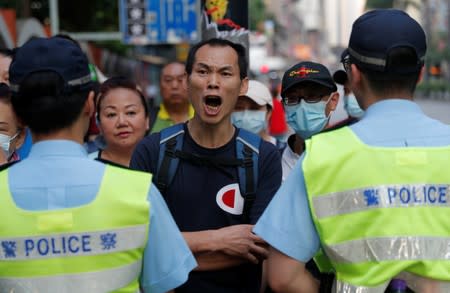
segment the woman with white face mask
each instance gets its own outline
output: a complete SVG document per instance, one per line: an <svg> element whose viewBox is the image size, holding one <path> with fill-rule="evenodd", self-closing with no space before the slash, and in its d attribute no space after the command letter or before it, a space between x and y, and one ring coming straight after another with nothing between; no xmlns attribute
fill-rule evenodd
<svg viewBox="0 0 450 293"><path fill-rule="evenodd" d="M3 83L0 83L0 165L2 164L19 160L19 157L15 150L22 145L24 139L25 133L24 128L19 122L13 110L11 102L10 94L10 90L7 84Z"/></svg>
<svg viewBox="0 0 450 293"><path fill-rule="evenodd" d="M259 135L263 139L276 145L276 140L274 137L270 136L267 129L269 120L270 120L272 113L273 102L271 94L267 86L256 80L249 80L248 90L246 94L238 98L234 111L231 115L232 122L236 127L244 129Z"/></svg>

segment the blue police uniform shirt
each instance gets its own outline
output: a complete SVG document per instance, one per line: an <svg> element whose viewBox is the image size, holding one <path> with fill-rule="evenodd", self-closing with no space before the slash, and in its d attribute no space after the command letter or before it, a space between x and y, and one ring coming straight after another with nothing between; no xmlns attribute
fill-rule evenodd
<svg viewBox="0 0 450 293"><path fill-rule="evenodd" d="M314 256L320 247L320 239L312 219L309 207L302 167L304 153L286 180L282 185L265 211L255 226L253 231L264 239L272 246L290 257L302 262L306 262ZM450 145L450 127L442 122L433 119L425 115L417 104L408 100L398 99L391 99L375 103L368 108L363 119L349 127L364 143L373 146L396 147L429 147Z"/></svg>
<svg viewBox="0 0 450 293"><path fill-rule="evenodd" d="M54 210L79 206L87 204L94 200L98 191L106 165L88 158L85 149L80 145L74 142L63 140L49 140L34 144L27 159L10 167L9 184L13 199L18 207L27 210L35 211L42 210ZM189 273L197 264L194 258L171 216L169 211L157 188L152 184L148 194L151 215L147 245L144 252L143 261L143 269L140 279L141 285L145 292L165 292L181 285L186 281Z"/></svg>
<svg viewBox="0 0 450 293"><path fill-rule="evenodd" d="M239 193L237 168L233 166L211 166L191 163L181 159L172 182L168 187L163 196L180 230L184 232L218 229L224 227L243 223L242 214L242 206L243 200ZM259 292L261 277L261 267L253 264L244 264L220 270L191 272L188 281L175 291L181 293L200 292L231 293L236 292ZM249 212L250 223L254 225L271 200L281 183L281 166L280 155L275 146L262 140L259 150L258 182L255 200ZM150 172L154 172L158 162L160 136L158 132L144 138L136 148L131 160L130 166L136 169ZM211 149L202 147L193 140L184 124L184 138L183 151L205 157L236 158L236 141L237 131L232 139L226 144L220 147Z"/></svg>

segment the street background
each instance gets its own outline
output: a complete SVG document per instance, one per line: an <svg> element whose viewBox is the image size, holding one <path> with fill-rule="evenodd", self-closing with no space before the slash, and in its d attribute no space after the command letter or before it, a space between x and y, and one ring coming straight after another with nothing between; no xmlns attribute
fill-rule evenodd
<svg viewBox="0 0 450 293"><path fill-rule="evenodd" d="M264 82L271 88L277 87L285 70L300 61L307 60L323 63L333 72L341 68L340 55L347 45L353 21L366 11L378 8L395 8L404 10L419 22L426 32L428 46L424 79L418 87L416 100L427 114L450 125L450 0L224 0L84 0L70 1L48 0L0 0L0 47L9 48L19 47L32 37L45 37L58 34L66 34L78 41L92 63L97 67L100 78L118 75L130 77L143 89L147 98L156 106L160 102L159 85L159 73L164 64L172 60L185 61L190 45L202 39L212 37L223 37L242 44L248 48L250 77ZM341 102L331 122L345 118Z"/></svg>

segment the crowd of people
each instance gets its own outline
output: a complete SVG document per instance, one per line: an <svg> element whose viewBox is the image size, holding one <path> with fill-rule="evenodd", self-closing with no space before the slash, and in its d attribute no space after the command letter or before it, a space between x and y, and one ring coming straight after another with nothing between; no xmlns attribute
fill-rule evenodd
<svg viewBox="0 0 450 293"><path fill-rule="evenodd" d="M161 68L160 85L161 105L152 108L138 85L127 77L112 77L100 83L93 76L87 57L76 42L67 37L34 38L16 50L0 55L0 181L1 213L6 220L0 224L0 292L174 292L181 293L358 292L379 293L400 288L399 292L450 293L450 225L448 219L450 175L445 171L450 155L450 126L427 117L413 101L414 91L423 74L427 45L423 28L404 11L392 9L367 11L354 22L347 49L341 55L342 68L332 75L326 66L309 60L298 62L285 71L281 81L280 97L275 96L268 86L247 76L247 53L245 47L225 39L216 38L204 40L191 47L185 63L171 61ZM270 128L274 112L281 102L291 132L285 144ZM344 87L343 101L349 118L332 126L330 119L340 99L337 83ZM33 137L23 156L18 152ZM6 71L2 70L3 57L7 58Z"/></svg>

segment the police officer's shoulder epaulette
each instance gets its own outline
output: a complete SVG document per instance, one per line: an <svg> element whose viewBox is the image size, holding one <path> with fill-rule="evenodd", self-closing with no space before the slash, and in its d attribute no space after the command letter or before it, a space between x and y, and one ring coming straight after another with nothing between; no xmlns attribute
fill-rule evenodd
<svg viewBox="0 0 450 293"><path fill-rule="evenodd" d="M21 160L17 160L17 161L10 162L0 165L0 172L4 170L5 170L10 167L16 163L20 161Z"/></svg>

